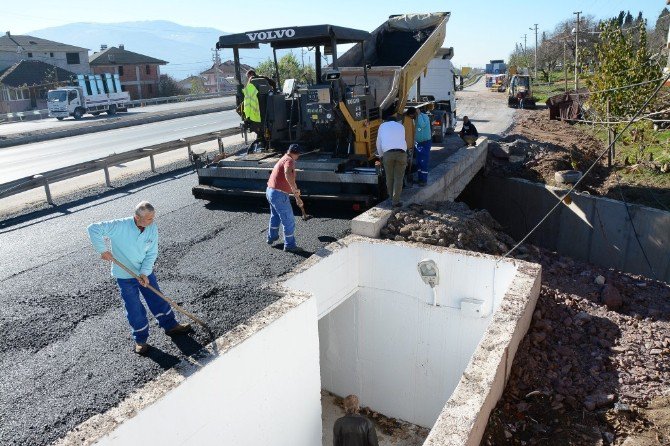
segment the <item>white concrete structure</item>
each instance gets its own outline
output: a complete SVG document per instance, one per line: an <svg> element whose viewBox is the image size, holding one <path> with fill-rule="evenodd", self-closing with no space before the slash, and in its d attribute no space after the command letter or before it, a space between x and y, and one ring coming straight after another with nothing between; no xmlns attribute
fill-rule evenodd
<svg viewBox="0 0 670 446"><path fill-rule="evenodd" d="M61 441L60 445L91 444L104 435L99 444L109 445L182 444L280 445L313 446L321 443L320 388L342 395L358 393L362 404L384 414L427 427L433 427L425 444L478 445L490 411L502 393L517 346L527 329L539 291L540 266L514 260L497 261L493 256L432 246L375 240L351 235L322 249L275 289L285 296L244 324L216 341L211 355L195 365L182 363L111 411L87 421ZM438 306L433 305L433 290L421 280L416 264L426 257L435 261L441 275L436 289Z"/></svg>

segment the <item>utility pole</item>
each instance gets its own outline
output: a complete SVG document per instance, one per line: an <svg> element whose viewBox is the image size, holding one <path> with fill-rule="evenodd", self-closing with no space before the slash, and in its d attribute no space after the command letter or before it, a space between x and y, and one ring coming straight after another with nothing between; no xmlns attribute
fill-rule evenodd
<svg viewBox="0 0 670 446"><path fill-rule="evenodd" d="M538 24L534 24L534 28L532 28L528 28L532 31L534 29L535 33L535 44L534 63L534 76L537 83L537 61L538 41Z"/></svg>
<svg viewBox="0 0 670 446"><path fill-rule="evenodd" d="M220 49L216 48L212 50L213 54L212 59L214 63L215 78L216 92L219 93L220 91L219 73L220 59L219 50Z"/></svg>
<svg viewBox="0 0 670 446"><path fill-rule="evenodd" d="M573 12L577 17L576 21L575 46L575 66L574 70L575 84L575 91L579 90L578 67L578 47L579 35L580 17L581 11L577 12Z"/></svg>
<svg viewBox="0 0 670 446"><path fill-rule="evenodd" d="M564 79L564 83L565 83L564 87L566 94L568 90L568 83L567 79L568 73L567 60L566 56L567 48L567 38L565 38L563 42L564 43L563 54Z"/></svg>

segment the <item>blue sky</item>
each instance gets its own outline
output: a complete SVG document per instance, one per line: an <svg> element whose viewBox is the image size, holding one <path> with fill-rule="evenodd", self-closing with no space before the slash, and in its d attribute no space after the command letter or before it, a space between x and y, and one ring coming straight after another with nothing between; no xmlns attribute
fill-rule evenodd
<svg viewBox="0 0 670 446"><path fill-rule="evenodd" d="M74 0L57 1L47 0L31 0L29 9L21 2L5 2L0 8L0 30L21 34L33 30L76 22L119 22L145 20L167 20L190 26L213 27L230 33L279 27L327 23L372 31L391 14L412 12L449 11L453 14L447 27L447 40L444 46L453 46L455 50L455 65L483 66L489 59L507 58L516 43L523 41L523 33L528 35L528 48L534 44L534 33L529 28L538 22L539 30L552 30L558 22L573 16L574 10L600 18L615 16L621 9L630 10L634 16L640 10L652 25L665 4L665 0L514 0L503 2L499 0L419 2L415 1L343 0L326 0L320 3L315 0L304 1L294 0L273 1L267 0L240 1L222 0L192 0L181 2L146 0L116 0L104 3Z"/></svg>

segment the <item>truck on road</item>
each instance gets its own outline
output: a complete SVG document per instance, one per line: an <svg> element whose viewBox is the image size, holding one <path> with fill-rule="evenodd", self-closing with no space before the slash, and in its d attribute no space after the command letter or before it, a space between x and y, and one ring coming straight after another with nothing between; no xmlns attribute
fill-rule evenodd
<svg viewBox="0 0 670 446"><path fill-rule="evenodd" d="M69 86L47 91L47 106L50 117L56 117L59 121L70 116L77 120L87 113L98 115L103 112L111 116L119 112L127 111L128 103L130 99L129 93L122 90L118 74L106 74L77 75L77 86Z"/></svg>

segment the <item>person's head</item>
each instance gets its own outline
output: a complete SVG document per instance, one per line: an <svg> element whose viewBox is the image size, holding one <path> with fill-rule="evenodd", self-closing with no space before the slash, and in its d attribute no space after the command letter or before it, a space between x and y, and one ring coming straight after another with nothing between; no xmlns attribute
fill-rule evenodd
<svg viewBox="0 0 670 446"><path fill-rule="evenodd" d="M413 119L416 118L417 114L417 109L414 107L408 107L406 112L405 114L409 117Z"/></svg>
<svg viewBox="0 0 670 446"><path fill-rule="evenodd" d="M465 124L469 123L469 119L468 116L464 116L463 119L463 123Z"/></svg>
<svg viewBox="0 0 670 446"><path fill-rule="evenodd" d="M255 71L252 69L251 69L247 71L246 76L248 81L257 76Z"/></svg>
<svg viewBox="0 0 670 446"><path fill-rule="evenodd" d="M140 227L146 227L152 224L154 220L155 216L155 210L154 206L150 203L146 201L142 201L135 207L134 218L136 225Z"/></svg>
<svg viewBox="0 0 670 446"><path fill-rule="evenodd" d="M383 121L397 121L397 117L395 111L392 109L387 109L387 110L383 112L382 117Z"/></svg>
<svg viewBox="0 0 670 446"><path fill-rule="evenodd" d="M287 151L287 155L288 155L295 160L297 160L302 152L299 145L297 144L291 144L288 149Z"/></svg>
<svg viewBox="0 0 670 446"><path fill-rule="evenodd" d="M346 414L354 414L358 413L360 409L359 404L359 398L355 395L352 394L347 396L344 400L343 405L344 403L344 409Z"/></svg>

